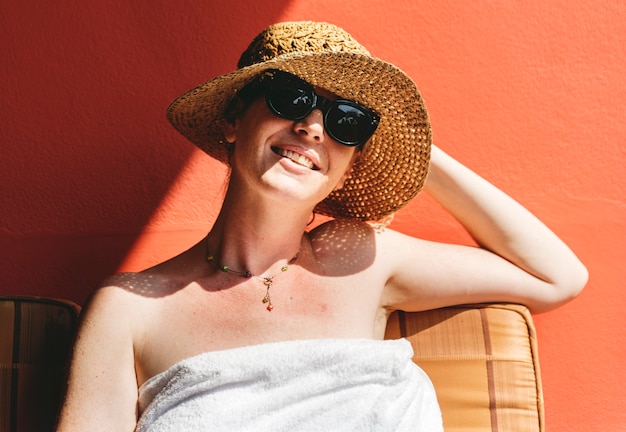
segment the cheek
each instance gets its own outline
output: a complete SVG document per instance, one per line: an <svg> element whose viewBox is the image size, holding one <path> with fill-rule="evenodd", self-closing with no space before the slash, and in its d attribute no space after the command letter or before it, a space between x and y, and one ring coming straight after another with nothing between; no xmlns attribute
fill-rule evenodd
<svg viewBox="0 0 626 432"><path fill-rule="evenodd" d="M224 125L223 134L227 141L231 143L235 142L241 139L250 132L245 130L250 128L250 126L260 123L261 119L260 115L261 113L259 107L263 101L262 99L257 99L246 106L242 106L236 113L232 113L232 119L230 123L228 120L224 121Z"/></svg>
<svg viewBox="0 0 626 432"><path fill-rule="evenodd" d="M340 154L335 155L338 162L337 167L337 182L334 189L341 189L343 186L345 181L349 175L355 162L359 156L359 152L353 148L342 146L343 148Z"/></svg>
<svg viewBox="0 0 626 432"><path fill-rule="evenodd" d="M351 170L352 166L358 157L358 153L354 147L349 147L338 144L337 145L339 148L335 155L336 159L341 167L340 170L344 173Z"/></svg>
<svg viewBox="0 0 626 432"><path fill-rule="evenodd" d="M234 135L237 142L244 140L249 141L257 141L262 140L271 135L289 126L289 122L272 114L267 107L264 99L256 99L241 116L237 118Z"/></svg>

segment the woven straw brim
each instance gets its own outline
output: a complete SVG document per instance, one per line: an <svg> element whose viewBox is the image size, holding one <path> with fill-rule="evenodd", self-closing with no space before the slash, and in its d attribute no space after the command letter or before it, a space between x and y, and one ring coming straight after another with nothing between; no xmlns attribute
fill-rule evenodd
<svg viewBox="0 0 626 432"><path fill-rule="evenodd" d="M223 136L223 112L236 93L263 70L279 69L296 75L313 85L326 89L340 97L353 100L375 111L381 118L377 130L362 151L342 189L333 192L317 206L316 212L337 218L351 218L359 220L374 221L382 219L406 205L422 189L428 170L432 135L427 112L422 99L413 81L397 67L387 62L367 55L344 52L284 54L268 61L251 65L211 80L177 98L168 108L167 118L178 131L208 154L228 165L227 145Z"/></svg>

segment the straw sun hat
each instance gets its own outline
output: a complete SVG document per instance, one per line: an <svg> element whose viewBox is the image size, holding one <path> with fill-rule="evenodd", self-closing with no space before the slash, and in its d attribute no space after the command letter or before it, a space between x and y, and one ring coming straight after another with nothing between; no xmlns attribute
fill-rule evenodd
<svg viewBox="0 0 626 432"><path fill-rule="evenodd" d="M261 72L268 69L279 69L296 75L313 85L323 88L343 98L353 100L371 109L381 117L377 130L363 149L342 189L333 192L317 206L316 212L334 217L373 221L381 220L406 205L422 188L428 169L432 136L427 112L421 97L413 81L397 67L373 56L350 35L339 27L326 23L304 21L281 23L269 26L256 37L240 58L237 70L210 80L176 99L168 108L167 118L180 133L207 153L223 163L228 163L227 143L223 135L224 110L235 94Z"/></svg>

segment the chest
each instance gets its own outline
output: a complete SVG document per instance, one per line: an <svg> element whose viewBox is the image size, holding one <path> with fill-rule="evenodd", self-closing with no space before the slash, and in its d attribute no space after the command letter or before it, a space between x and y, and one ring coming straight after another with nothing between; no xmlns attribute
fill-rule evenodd
<svg viewBox="0 0 626 432"><path fill-rule="evenodd" d="M315 274L296 268L275 277L269 287L263 281L256 278L237 278L230 275L220 275L219 279L206 284L195 283L176 293L155 303L156 307L145 318L144 342L137 351L137 370L140 383L183 359L205 352L291 339L356 338L379 338L384 330L386 316L379 306L383 282L366 272L338 277ZM269 296L273 309L268 311L269 302L263 302Z"/></svg>

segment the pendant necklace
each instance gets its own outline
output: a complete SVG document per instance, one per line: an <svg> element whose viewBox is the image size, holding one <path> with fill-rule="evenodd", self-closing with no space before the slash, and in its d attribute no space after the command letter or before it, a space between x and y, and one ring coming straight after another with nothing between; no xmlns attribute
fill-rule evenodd
<svg viewBox="0 0 626 432"><path fill-rule="evenodd" d="M289 265L293 264L298 259L299 251L289 260L287 264L281 267L280 272L270 276L257 276L247 270L245 271L239 271L231 269L227 264L218 264L215 260L214 256L208 251L208 241L207 243L207 261L212 265L223 272L230 273L246 278L254 277L263 283L266 288L266 293L262 300L263 304L267 304L266 308L268 311L272 311L274 307L271 301L270 293L270 289L273 283L274 278L288 270Z"/></svg>

